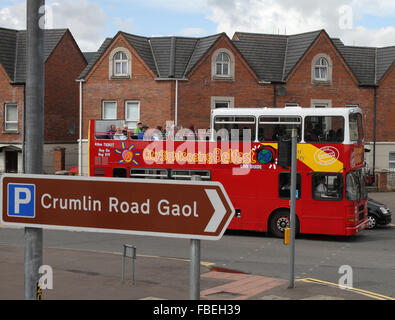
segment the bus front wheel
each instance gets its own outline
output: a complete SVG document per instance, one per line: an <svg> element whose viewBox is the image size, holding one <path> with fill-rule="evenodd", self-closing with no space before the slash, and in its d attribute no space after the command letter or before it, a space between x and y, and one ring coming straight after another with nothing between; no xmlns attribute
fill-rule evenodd
<svg viewBox="0 0 395 320"><path fill-rule="evenodd" d="M282 209L275 212L271 215L269 227L271 234L278 238L283 238L284 236L284 231L286 228L290 228L290 215L289 210L283 209ZM296 233L298 233L299 229L299 222L297 217L296 219Z"/></svg>

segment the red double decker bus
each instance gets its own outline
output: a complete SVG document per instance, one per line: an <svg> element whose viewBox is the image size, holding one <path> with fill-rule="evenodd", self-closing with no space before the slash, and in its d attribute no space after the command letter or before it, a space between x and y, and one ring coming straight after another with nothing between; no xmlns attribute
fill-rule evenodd
<svg viewBox="0 0 395 320"><path fill-rule="evenodd" d="M117 137L107 132L111 125L122 127L124 120L96 120L90 122L89 145L89 176L122 177L128 179L189 179L196 174L203 180L219 181L223 184L236 211L235 215L228 229L263 231L269 231L277 237L282 237L285 228L289 227L290 197L290 168L280 166L278 160L279 155L278 148L280 139L296 128L298 133L297 156L297 200L296 205L297 231L303 233L337 235L353 235L367 227L367 196L363 178L364 154L362 112L360 108L285 108L237 108L212 110L211 129L192 131L185 128L176 132L169 127L166 133L150 130L136 137L131 131Z"/></svg>

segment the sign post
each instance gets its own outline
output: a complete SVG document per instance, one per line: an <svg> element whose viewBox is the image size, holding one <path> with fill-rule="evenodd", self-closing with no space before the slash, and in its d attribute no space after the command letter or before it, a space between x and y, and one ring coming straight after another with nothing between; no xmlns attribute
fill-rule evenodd
<svg viewBox="0 0 395 320"><path fill-rule="evenodd" d="M191 239L190 242L190 300L200 300L200 273L201 251L201 243L199 239ZM192 181L201 181L201 176L192 176Z"/></svg>
<svg viewBox="0 0 395 320"><path fill-rule="evenodd" d="M26 81L26 101L24 114L26 125L26 147L23 153L26 173L33 174L43 174L43 154L44 132L44 30L40 26L40 21L43 17L40 13L45 4L45 0L30 0L25 2L27 3L27 58ZM24 298L27 300L36 300L39 294L38 289L39 269L43 261L43 229L31 227L25 227L24 282ZM22 205L23 201L21 197L18 202Z"/></svg>
<svg viewBox="0 0 395 320"><path fill-rule="evenodd" d="M290 244L291 242L290 249L290 271L289 288L294 288L294 278L295 256L295 244L296 222L296 194L297 172L297 130L293 128L292 133L292 145L291 168L291 188L290 195L291 193L290 208Z"/></svg>

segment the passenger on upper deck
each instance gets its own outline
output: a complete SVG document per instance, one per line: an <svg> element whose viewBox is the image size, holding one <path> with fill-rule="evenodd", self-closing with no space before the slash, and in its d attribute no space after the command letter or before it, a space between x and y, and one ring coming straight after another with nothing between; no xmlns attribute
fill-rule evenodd
<svg viewBox="0 0 395 320"><path fill-rule="evenodd" d="M120 127L117 127L113 137L114 140L126 140L127 137L122 133L124 132L122 132Z"/></svg>
<svg viewBox="0 0 395 320"><path fill-rule="evenodd" d="M111 125L109 131L107 133L107 139L113 139L114 135L116 131L116 127L115 125Z"/></svg>

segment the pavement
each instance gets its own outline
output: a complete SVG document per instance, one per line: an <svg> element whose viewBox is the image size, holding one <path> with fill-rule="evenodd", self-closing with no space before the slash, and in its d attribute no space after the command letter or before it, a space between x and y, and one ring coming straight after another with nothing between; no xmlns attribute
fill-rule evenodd
<svg viewBox="0 0 395 320"><path fill-rule="evenodd" d="M53 277L53 288L43 290L43 300L189 300L189 273L190 261L186 259L141 255L137 254L135 262L135 284L132 280L132 259L126 259L125 272L125 280L122 282L122 254L47 248L44 251L44 264L52 267ZM348 289L340 288L337 284L324 282L316 279L296 279L294 289L288 289L288 280L243 273L239 273L235 271L216 268L213 264L202 261L201 266L200 294L201 300L234 300L238 301L245 300L387 300L391 298L370 292L354 288ZM24 248L20 246L0 245L0 300L22 300L24 296Z"/></svg>

